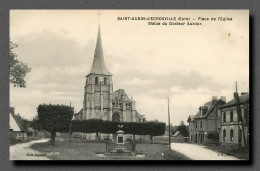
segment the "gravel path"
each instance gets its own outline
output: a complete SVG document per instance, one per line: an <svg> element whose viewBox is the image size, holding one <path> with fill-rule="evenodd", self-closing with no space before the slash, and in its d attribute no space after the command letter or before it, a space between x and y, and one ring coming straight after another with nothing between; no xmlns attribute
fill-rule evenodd
<svg viewBox="0 0 260 171"><path fill-rule="evenodd" d="M241 160L237 158L232 156L225 156L218 153L209 149L206 149L205 146L198 145L194 144L180 143L171 143L171 147L173 151L174 150L181 153L185 155L193 160Z"/></svg>
<svg viewBox="0 0 260 171"><path fill-rule="evenodd" d="M30 141L32 142L18 144L11 146L10 147L10 160L49 160L46 156L47 154L42 153L32 149L33 148L29 148L35 143L37 143L46 142L50 140L48 139L41 139L43 140Z"/></svg>

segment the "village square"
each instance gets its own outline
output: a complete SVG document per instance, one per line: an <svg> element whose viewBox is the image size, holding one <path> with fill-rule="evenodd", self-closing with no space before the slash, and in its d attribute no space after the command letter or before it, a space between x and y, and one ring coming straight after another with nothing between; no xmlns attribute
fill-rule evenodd
<svg viewBox="0 0 260 171"><path fill-rule="evenodd" d="M240 77L234 78L230 76L225 84L230 84L224 91L220 91L221 83L215 85L211 78L200 76L195 72L190 72L186 80L184 75L163 73L168 62L160 56L153 66L149 60L157 60L152 55L151 59L145 59L141 67L137 68L137 73L140 77L135 76L133 67L143 62L130 57L122 59L114 57L105 57L114 55L105 52L111 47L115 51L130 47L118 41L117 47L113 44L115 40L120 41L121 36L125 34L120 30L111 33L121 34L118 39L103 39L104 34L109 38L110 28L105 27L105 12L90 14L99 18L97 23L90 26L95 36L94 41L89 41L87 54L80 52L75 53L82 55L82 61L92 61L87 64L75 63L77 57L70 57L75 52L65 51L76 49L71 41L67 44L59 40L63 47L58 47L55 52L51 50L51 46L55 46L51 38L46 37L42 39L29 37L25 40L16 42L15 35L10 40L10 85L11 89L10 108L10 124L9 128L10 138L10 160L249 160L250 128L250 100L248 87L249 83L248 74L244 74L247 81L237 81ZM37 59L32 59L32 64L43 70L38 70L20 58L24 44L34 40L38 41L42 40L47 42L46 44L40 43L41 48L46 48L48 53L53 55L52 62L41 68L44 63L44 56L42 65ZM35 114L29 118L24 116L19 105L24 103L34 104ZM28 101L19 100L18 94L23 95L33 81L38 82L33 94L28 94ZM152 45L148 39L144 45L138 47L136 51L150 47L144 54L153 55ZM63 64L66 60L55 56L60 55L69 56L68 64L76 65L75 69L71 66L57 68L56 64ZM170 79L179 77L172 88L168 91L164 90L171 84ZM200 85L207 84L217 90L212 92ZM83 92L74 91L74 85L80 88ZM178 60L174 61L171 66L177 68ZM145 79L149 75L154 78L153 82ZM43 33L49 36L53 34L43 29ZM26 54L38 55L37 51L29 53L25 50ZM78 80L73 80L70 74L75 74ZM61 96L65 97L62 101L56 100ZM13 11L12 15L16 16L20 14ZM38 100L36 107L33 97ZM84 40L83 35L76 38ZM40 81L45 75L48 79ZM193 91L193 84L198 85ZM224 75L217 78L226 79ZM159 92L165 96L158 97ZM81 71L85 76L78 75ZM179 89L180 84L185 89ZM145 91L147 96L141 96ZM240 66L245 62L238 62ZM157 99L157 101L150 101L150 99ZM49 85L53 90L47 89ZM187 99L181 100L180 96ZM230 38L230 32L226 36ZM119 64L115 64L117 58ZM35 74L35 78L29 76ZM182 94L176 98L176 94ZM82 64L83 70L79 69ZM63 13L66 19L67 14ZM135 52L135 48L131 49ZM159 69L155 67L163 67Z"/></svg>

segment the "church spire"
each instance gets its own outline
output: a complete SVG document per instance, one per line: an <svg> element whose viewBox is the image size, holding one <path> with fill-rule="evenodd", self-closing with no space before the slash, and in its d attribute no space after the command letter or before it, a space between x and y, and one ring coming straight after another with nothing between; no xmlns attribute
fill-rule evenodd
<svg viewBox="0 0 260 171"><path fill-rule="evenodd" d="M111 74L106 67L104 60L103 53L102 43L101 38L100 28L100 24L99 24L97 40L95 52L93 61L92 66L90 73L91 74L98 74L107 75L111 75Z"/></svg>

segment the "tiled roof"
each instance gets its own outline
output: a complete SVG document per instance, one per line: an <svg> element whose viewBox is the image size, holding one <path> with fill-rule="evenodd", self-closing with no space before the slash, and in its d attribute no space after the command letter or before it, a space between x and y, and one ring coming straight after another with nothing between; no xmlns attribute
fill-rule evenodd
<svg viewBox="0 0 260 171"><path fill-rule="evenodd" d="M195 116L194 119L199 118L204 118L208 116L209 114L220 101L222 101L220 98L218 101L217 99L213 105L211 101L204 104L204 106L209 106L209 107L206 113L204 114L203 115L202 117L199 110L198 112Z"/></svg>
<svg viewBox="0 0 260 171"><path fill-rule="evenodd" d="M125 101L131 101L131 100L127 95L124 90L125 89L118 89L117 91L113 92L112 100L113 99L114 101L117 96L118 99L122 99L122 95L126 96L125 97Z"/></svg>
<svg viewBox="0 0 260 171"><path fill-rule="evenodd" d="M249 94L247 94L239 96L240 103L244 103L249 102ZM236 105L236 101L237 100L233 99L232 100L225 104L220 107L221 108L222 108L230 106Z"/></svg>
<svg viewBox="0 0 260 171"><path fill-rule="evenodd" d="M196 118L200 118L200 111L198 111L198 113L193 117Z"/></svg>

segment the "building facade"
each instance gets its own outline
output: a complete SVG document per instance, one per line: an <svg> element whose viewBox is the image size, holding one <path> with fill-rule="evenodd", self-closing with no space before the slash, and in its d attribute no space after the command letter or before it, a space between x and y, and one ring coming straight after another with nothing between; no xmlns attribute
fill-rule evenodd
<svg viewBox="0 0 260 171"><path fill-rule="evenodd" d="M216 96L213 96L211 101L210 101L199 107L199 111L191 120L191 116L188 120L190 128L189 129L190 139L192 143L196 143L200 144L211 143L218 141L218 138L219 132L221 128L221 114L219 110L219 107L224 104L225 104L226 100L226 98L222 96L219 100Z"/></svg>
<svg viewBox="0 0 260 171"><path fill-rule="evenodd" d="M224 105L221 106L220 109L222 117L221 118L221 124L220 141L222 144L239 145L244 146L244 145L249 143L249 121L248 123L249 117L249 94L245 93L242 93L239 97L241 112L242 117L242 121L240 121L237 108L237 103L235 98ZM243 123L244 128L244 132L243 134L242 123ZM245 140L244 142L244 138L245 136Z"/></svg>
<svg viewBox="0 0 260 171"><path fill-rule="evenodd" d="M144 122L144 116L138 113L135 107L135 102L132 98L130 99L122 88L116 91L113 91L113 87L112 74L108 70L105 64L103 52L101 36L100 28L99 26L96 47L93 60L92 67L89 74L86 76L86 80L84 89L84 93L83 108L78 113L74 115L74 119L82 120L93 119L99 119L118 122Z"/></svg>

